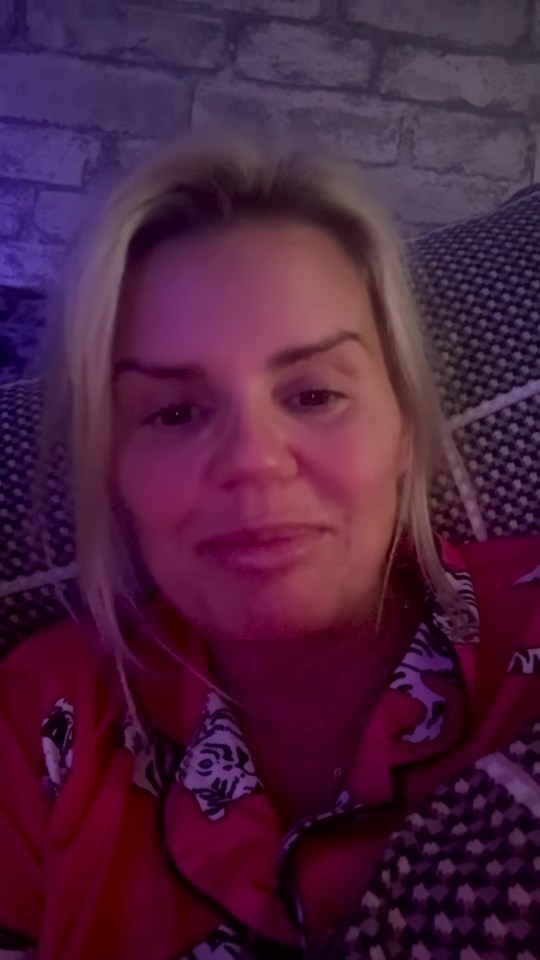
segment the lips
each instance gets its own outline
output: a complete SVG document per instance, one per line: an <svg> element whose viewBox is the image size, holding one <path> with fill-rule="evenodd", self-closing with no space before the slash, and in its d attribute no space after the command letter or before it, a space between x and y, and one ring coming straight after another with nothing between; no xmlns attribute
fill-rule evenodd
<svg viewBox="0 0 540 960"><path fill-rule="evenodd" d="M263 573L287 569L306 560L319 542L325 531L321 527L299 524L280 524L240 530L208 539L197 544L197 551L201 556L209 558L227 567L240 572Z"/></svg>

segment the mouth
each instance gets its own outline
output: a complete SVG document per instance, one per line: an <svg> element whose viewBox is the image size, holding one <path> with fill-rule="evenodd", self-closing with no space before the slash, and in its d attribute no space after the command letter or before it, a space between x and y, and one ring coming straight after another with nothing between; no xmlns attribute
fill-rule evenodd
<svg viewBox="0 0 540 960"><path fill-rule="evenodd" d="M203 541L197 545L196 550L199 555L213 561L234 572L260 574L285 571L306 561L317 547L323 537L328 531L321 527L309 525L287 524L244 529Z"/></svg>

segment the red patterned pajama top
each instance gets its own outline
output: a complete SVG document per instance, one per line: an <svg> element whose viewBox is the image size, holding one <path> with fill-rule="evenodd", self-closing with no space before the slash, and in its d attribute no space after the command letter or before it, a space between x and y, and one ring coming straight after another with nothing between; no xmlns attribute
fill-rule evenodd
<svg viewBox="0 0 540 960"><path fill-rule="evenodd" d="M285 836L244 743L241 725L228 703L203 681L156 650L146 670L133 670L131 682L144 728L139 729L105 679L97 646L82 625L69 620L24 642L6 656L0 666L0 957L4 960L211 960L296 958L309 954L339 958L445 958L540 957L540 730L540 554L540 537L454 547L438 542L447 575L463 596L471 627L467 642L452 641L446 616L427 588L423 614L411 643L359 735L356 756L328 813L297 823ZM176 614L162 612L169 636L204 678L207 662L205 650Z"/></svg>

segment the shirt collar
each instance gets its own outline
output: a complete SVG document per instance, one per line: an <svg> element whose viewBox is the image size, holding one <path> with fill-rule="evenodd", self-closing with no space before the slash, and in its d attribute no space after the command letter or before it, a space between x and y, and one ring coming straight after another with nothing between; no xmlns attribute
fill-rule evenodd
<svg viewBox="0 0 540 960"><path fill-rule="evenodd" d="M294 943L294 926L282 910L275 864L284 865L298 838L316 824L360 813L371 805L392 803L399 799L400 771L449 749L463 737L468 709L468 692L474 680L474 649L478 641L478 612L473 585L459 552L442 541L436 541L447 580L460 598L462 631L458 634L431 587L425 587L422 619L399 666L393 672L359 739L358 749L333 805L326 813L296 824L285 838L256 771L233 707L208 681L209 658L196 637L165 607L157 613L160 624L174 639L180 660L171 668L170 654L152 648L150 668L136 675L137 689L144 714L153 718L155 733L148 730L136 744L128 719L124 744L136 756L134 779L139 786L158 794L166 789L165 829L172 858L187 880L261 934ZM161 771L155 774L156 758L161 758Z"/></svg>
<svg viewBox="0 0 540 960"><path fill-rule="evenodd" d="M436 544L449 587L459 599L461 627L458 631L430 586L425 586L422 618L399 666L394 670L359 739L359 748L348 777L359 796L359 782L366 777L366 757L378 754L377 768L391 768L420 760L446 748L459 736L472 677L467 650L479 642L479 617L474 588L459 551L438 537ZM167 604L158 601L153 609L154 638L135 637L136 652L143 655L143 667L135 672L134 680L143 716L152 717L152 727L184 747L185 753L178 776L187 789L195 793L211 780L213 773L219 780L220 762L237 765L235 786L229 786L230 796L224 793L222 803L206 794L207 813L216 805L222 812L228 802L262 788L233 709L209 680L210 658L201 640ZM228 758L216 747L219 740ZM406 553L405 563L415 563Z"/></svg>

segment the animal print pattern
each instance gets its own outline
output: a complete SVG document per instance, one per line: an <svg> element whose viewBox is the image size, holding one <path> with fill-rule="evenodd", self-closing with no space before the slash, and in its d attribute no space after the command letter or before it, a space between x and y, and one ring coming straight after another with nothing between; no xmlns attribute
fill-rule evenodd
<svg viewBox="0 0 540 960"><path fill-rule="evenodd" d="M185 788L194 794L201 810L211 821L223 818L228 803L262 789L262 785L256 774L250 754L245 744L237 721L220 696L212 690L207 699L200 728L181 765L178 778Z"/></svg>
<svg viewBox="0 0 540 960"><path fill-rule="evenodd" d="M66 698L60 698L54 705L47 717L42 721L41 730L41 738L45 771L42 781L49 796L55 799L67 778L71 769L73 760L74 724L74 707Z"/></svg>
<svg viewBox="0 0 540 960"><path fill-rule="evenodd" d="M446 565L445 570L445 576L452 591L460 597L460 608L455 620L451 620L448 614L437 601L433 601L433 605L431 621L438 631L445 635L453 643L479 643L479 633L480 629L479 614L474 587L470 576L466 571L456 570Z"/></svg>
<svg viewBox="0 0 540 960"><path fill-rule="evenodd" d="M304 954L298 947L292 947L262 938L241 927L233 928L227 925L221 925L213 931L205 941L195 947L187 953L183 953L174 960L241 960L285 960L302 960Z"/></svg>
<svg viewBox="0 0 540 960"><path fill-rule="evenodd" d="M530 648L516 651L510 661L508 668L508 673L513 674L536 675L540 674L540 647L535 648Z"/></svg>
<svg viewBox="0 0 540 960"><path fill-rule="evenodd" d="M529 583L540 583L540 564L514 582L513 586Z"/></svg>
<svg viewBox="0 0 540 960"><path fill-rule="evenodd" d="M184 746L163 735L152 733L147 735L129 714L123 728L123 739L124 745L134 757L133 784L155 796L159 796L165 786L169 784L178 777L181 763L187 751Z"/></svg>
<svg viewBox="0 0 540 960"><path fill-rule="evenodd" d="M415 744L434 740L441 734L444 718L446 700L443 695L435 692L425 682L426 674L434 673L443 674L459 683L459 671L449 642L445 642L444 634L438 633L424 622L419 628L412 643L399 666L394 672L389 685L391 689L408 694L423 705L425 712L423 718L413 731L402 736L404 740Z"/></svg>
<svg viewBox="0 0 540 960"><path fill-rule="evenodd" d="M202 943L175 960L236 960L240 958L244 960L250 960L244 949L245 936L225 925L221 925Z"/></svg>
<svg viewBox="0 0 540 960"><path fill-rule="evenodd" d="M479 644L479 614L474 588L469 574L447 565L444 571L449 584L460 599L459 619L452 620L431 590L427 590L425 599L426 615L401 663L392 675L389 686L393 690L407 693L424 706L424 717L412 732L403 734L403 740L417 744L427 741L433 741L441 734L444 721L446 701L443 695L432 690L425 681L428 674L441 674L455 686L460 683L460 670L455 651L455 645L464 643Z"/></svg>
<svg viewBox="0 0 540 960"><path fill-rule="evenodd" d="M203 814L211 820L219 820L225 815L228 804L262 789L238 723L225 701L214 691L207 698L199 730L188 749L155 732L147 733L128 716L123 728L123 745L134 757L133 783L158 797L170 783L179 782L194 795ZM390 679L389 688L409 695L423 706L424 714L416 729L403 736L408 742L417 743L436 740L443 728L446 702L443 694L434 692L428 685L430 675L439 674L456 686L460 681L460 670L455 651L457 643L478 643L478 614L473 587L468 575L448 568L447 575L462 598L466 631L456 637L455 624L448 619L432 593L426 592L425 617L401 663ZM322 823L342 817L359 818L366 812L362 804L354 804L349 793L343 790L330 811L296 823L282 842L277 865L279 889L283 904L300 931L304 929L303 909L289 860L300 836ZM74 709L66 698L59 699L41 725L48 790L56 796L72 765L74 730ZM246 931L221 925L202 943L174 960L281 960L278 945L247 937ZM525 674L540 673L540 652L540 647L516 652L509 666L509 672ZM519 762L531 755L530 768L540 777L537 761L539 726L534 726L534 741L512 745L507 762ZM33 947L8 940L9 934L0 932L0 960L33 960ZM359 926L351 926L343 940L359 943ZM533 570L515 584L537 581L539 571ZM369 899L374 890L367 893L361 905L370 911ZM411 814L410 823L414 828L418 814Z"/></svg>
<svg viewBox="0 0 540 960"><path fill-rule="evenodd" d="M135 757L133 783L157 797L170 782L179 782L195 795L200 808L210 820L222 819L228 803L263 789L237 721L219 694L213 691L208 695L198 735L187 749L161 734L144 732L128 715L123 728L123 744ZM431 689L425 681L425 674L440 673L458 684L459 670L453 650L455 636L452 625L434 596L429 592L426 598L426 618L419 628L411 645L389 683L390 689L407 693L424 706L424 717L412 732L403 735L405 740L414 743L434 740L440 735L444 721L445 697ZM73 706L60 699L43 724L43 745L49 790L56 796L67 775L72 762ZM469 627L469 642L477 642L478 614L472 584L467 574L447 568L447 576L461 596ZM333 817L350 812L350 800L342 793L333 809L321 817ZM532 672L528 662L531 650L515 656L514 672ZM284 840L284 856L299 834L312 825L312 819L305 823L297 824L292 835Z"/></svg>
<svg viewBox="0 0 540 960"><path fill-rule="evenodd" d="M528 648L516 651L512 657L509 664L508 669L508 674L520 674L532 676L540 674L540 647ZM513 586L518 586L524 584L535 583L540 584L540 565L529 571L514 582Z"/></svg>

